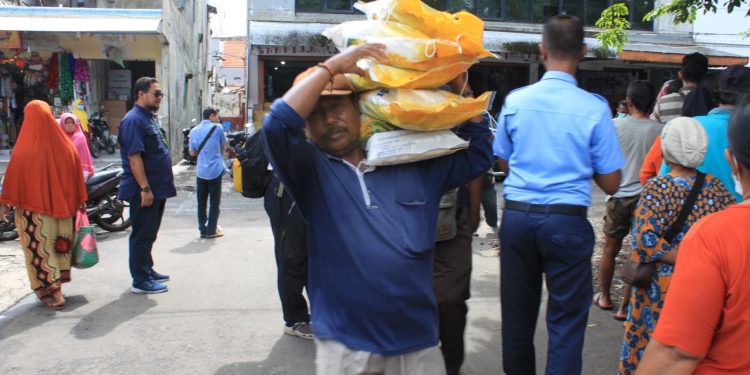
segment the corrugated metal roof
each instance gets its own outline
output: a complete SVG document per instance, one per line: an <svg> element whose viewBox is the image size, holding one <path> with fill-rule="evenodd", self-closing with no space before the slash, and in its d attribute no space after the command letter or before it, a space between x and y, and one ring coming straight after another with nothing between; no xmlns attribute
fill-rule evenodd
<svg viewBox="0 0 750 375"><path fill-rule="evenodd" d="M708 56L710 66L725 66L737 64L745 65L748 64L748 57L734 54L718 50L696 45L684 45L680 46L676 45L656 44L627 44L619 55L619 58L623 60L649 62L669 63L680 64L683 56L691 53L698 52Z"/></svg>
<svg viewBox="0 0 750 375"><path fill-rule="evenodd" d="M60 32L92 32L115 33L135 33L156 34L160 33L160 28L162 13L160 9L124 9L102 8L60 8L38 7L0 6L0 30L15 31Z"/></svg>

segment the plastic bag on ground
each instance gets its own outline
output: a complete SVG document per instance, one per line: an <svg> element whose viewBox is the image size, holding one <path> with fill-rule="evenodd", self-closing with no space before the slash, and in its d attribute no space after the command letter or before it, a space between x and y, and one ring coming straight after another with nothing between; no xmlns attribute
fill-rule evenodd
<svg viewBox="0 0 750 375"><path fill-rule="evenodd" d="M359 94L359 107L362 114L408 130L423 131L432 131L452 128L486 111L489 107L493 92L487 92L476 98L466 98L450 92L441 90L384 89L380 89Z"/></svg>
<svg viewBox="0 0 750 375"><path fill-rule="evenodd" d="M448 155L468 147L469 142L462 139L449 130L443 130L431 132L418 132L406 130L395 130L373 134L367 142L367 157L366 164L370 166L380 166L402 164L420 161Z"/></svg>
<svg viewBox="0 0 750 375"><path fill-rule="evenodd" d="M451 40L434 39L411 27L394 22L362 20L346 22L325 30L322 34L330 39L339 50L343 50L349 46L370 43L379 43L385 46L386 60L378 62L385 65L401 68L425 71L460 62L475 62L479 58L487 56L469 53L469 48L464 49L461 44Z"/></svg>
<svg viewBox="0 0 750 375"><path fill-rule="evenodd" d="M356 91L364 91L382 87L391 88L434 89L444 85L452 80L459 75L465 73L474 62L460 62L440 67L427 71L422 71L399 68L377 63L369 59L362 59L357 63L365 72L367 76L360 76L356 74L347 74L347 77Z"/></svg>
<svg viewBox="0 0 750 375"><path fill-rule="evenodd" d="M483 48L483 39L484 25L482 20L469 12L463 11L452 14L436 10L418 0L379 0L365 3L360 1L353 6L362 12L371 20L395 21L417 29L433 38L456 41L464 47L464 53L469 55L484 56L495 56Z"/></svg>

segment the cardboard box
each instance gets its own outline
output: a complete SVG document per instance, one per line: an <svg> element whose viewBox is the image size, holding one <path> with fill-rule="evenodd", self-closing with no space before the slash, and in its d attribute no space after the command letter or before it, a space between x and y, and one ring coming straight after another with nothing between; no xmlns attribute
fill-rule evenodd
<svg viewBox="0 0 750 375"><path fill-rule="evenodd" d="M117 100L105 100L101 103L104 107L104 111L108 111L107 116L110 117L120 118L124 117L128 110L127 101Z"/></svg>
<svg viewBox="0 0 750 375"><path fill-rule="evenodd" d="M116 117L108 116L108 123L110 131L113 135L114 135L118 134L119 126L121 122L123 117Z"/></svg>

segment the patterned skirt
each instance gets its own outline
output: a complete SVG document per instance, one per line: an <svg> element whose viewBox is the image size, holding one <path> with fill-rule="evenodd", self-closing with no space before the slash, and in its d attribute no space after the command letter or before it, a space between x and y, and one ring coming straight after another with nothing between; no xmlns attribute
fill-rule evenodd
<svg viewBox="0 0 750 375"><path fill-rule="evenodd" d="M61 287L61 284L71 280L70 272L72 259L71 252L74 240L74 231L73 218L58 219L17 208L15 218L20 240L25 256L25 262L31 287L40 300L50 296Z"/></svg>

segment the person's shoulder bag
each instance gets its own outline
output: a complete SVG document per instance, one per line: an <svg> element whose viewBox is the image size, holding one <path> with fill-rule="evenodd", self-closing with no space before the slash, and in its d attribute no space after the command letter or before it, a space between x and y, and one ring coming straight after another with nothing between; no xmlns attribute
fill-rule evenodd
<svg viewBox="0 0 750 375"><path fill-rule="evenodd" d="M649 288L652 281L652 274L655 266L655 262L635 262L630 257L623 267L621 274L622 278L625 282L638 288L645 289ZM698 172L696 176L695 182L688 196L685 201L678 217L666 233L661 237L670 244L679 233L688 217L705 181L706 176L704 173Z"/></svg>
<svg viewBox="0 0 750 375"><path fill-rule="evenodd" d="M439 205L438 217L437 221L436 242L445 241L452 239L457 235L457 217L456 219L458 200L458 188L446 191L441 198Z"/></svg>
<svg viewBox="0 0 750 375"><path fill-rule="evenodd" d="M201 151L204 147L207 142L211 137L213 133L213 132L220 126L216 125L212 127L207 135L204 139L199 146L199 147L196 152L196 158L199 156Z"/></svg>

